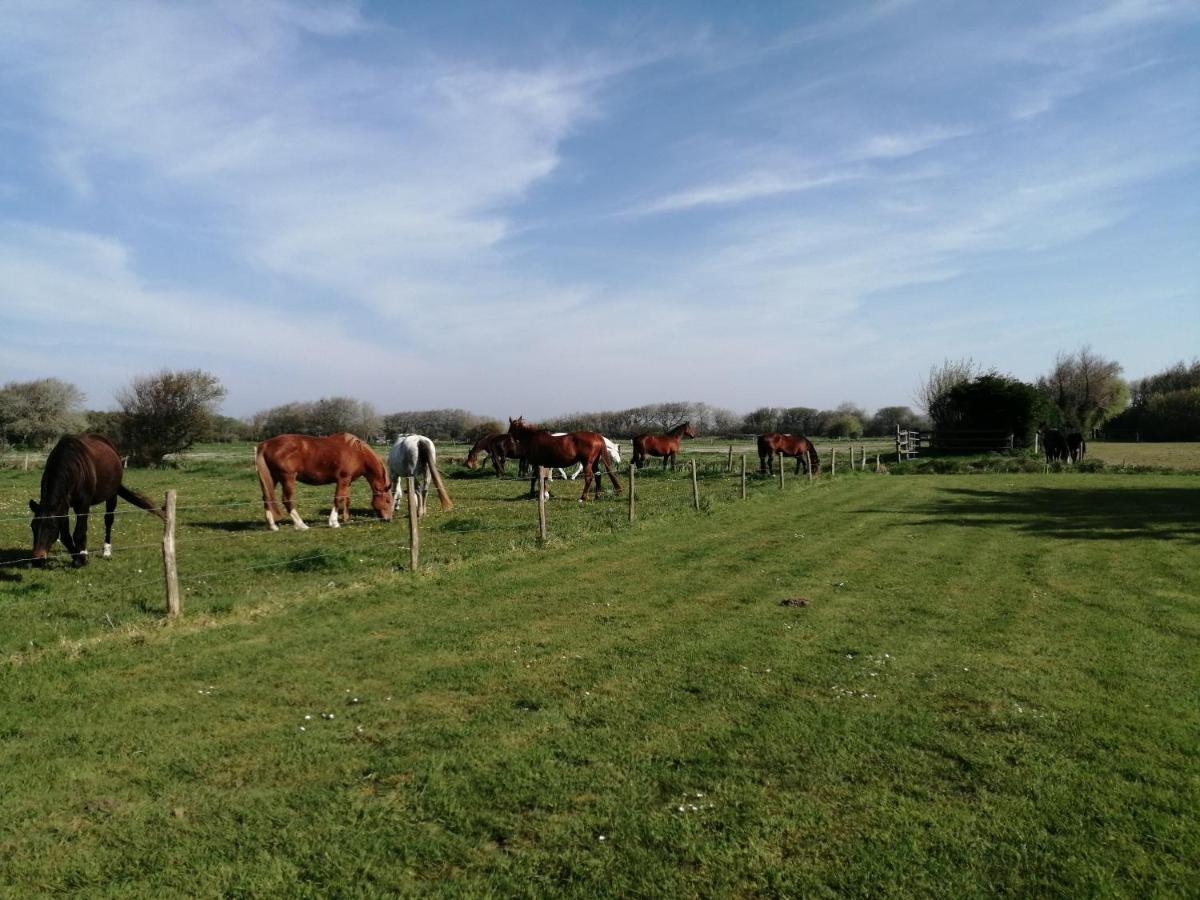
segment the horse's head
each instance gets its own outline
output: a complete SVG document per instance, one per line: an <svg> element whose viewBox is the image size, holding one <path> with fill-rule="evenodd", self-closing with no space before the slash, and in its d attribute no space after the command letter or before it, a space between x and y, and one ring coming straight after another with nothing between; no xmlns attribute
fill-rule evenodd
<svg viewBox="0 0 1200 900"><path fill-rule="evenodd" d="M476 468L478 461L478 446L473 446L469 451L463 465L472 470Z"/></svg>
<svg viewBox="0 0 1200 900"><path fill-rule="evenodd" d="M45 566L48 553L58 536L58 526L54 517L49 515L42 516L42 508L37 501L30 499L29 505L34 517L31 523L33 541L32 564L36 567L40 568Z"/></svg>
<svg viewBox="0 0 1200 900"><path fill-rule="evenodd" d="M394 504L394 498L391 484L386 482L383 491L375 490L372 491L372 507L377 514L385 521L389 521L393 518Z"/></svg>
<svg viewBox="0 0 1200 900"><path fill-rule="evenodd" d="M696 433L690 423L684 423L684 427L682 433L683 436L694 439L696 437Z"/></svg>

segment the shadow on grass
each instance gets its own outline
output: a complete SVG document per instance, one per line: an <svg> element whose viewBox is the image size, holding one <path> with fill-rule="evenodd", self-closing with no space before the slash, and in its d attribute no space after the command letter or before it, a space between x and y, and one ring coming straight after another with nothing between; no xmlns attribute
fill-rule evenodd
<svg viewBox="0 0 1200 900"><path fill-rule="evenodd" d="M1115 540L1153 538L1200 543L1200 488L1056 488L1039 487L1022 490L1002 491L965 488L944 488L934 502L918 507L914 511L932 518L912 522L916 525L948 524L1014 528L1024 532L1054 538Z"/></svg>

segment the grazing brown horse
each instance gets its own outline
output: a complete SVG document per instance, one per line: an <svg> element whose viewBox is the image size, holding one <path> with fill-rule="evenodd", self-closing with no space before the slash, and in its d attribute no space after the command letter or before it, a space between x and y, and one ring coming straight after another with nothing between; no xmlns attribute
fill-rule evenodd
<svg viewBox="0 0 1200 900"><path fill-rule="evenodd" d="M516 459L520 462L518 475L522 476L526 474L527 464L519 444L509 433L497 432L482 437L476 441L469 451L464 465L473 470L478 464L479 453L487 453L497 477L501 477L504 473L507 459Z"/></svg>
<svg viewBox="0 0 1200 900"><path fill-rule="evenodd" d="M509 434L516 440L533 471L530 489L530 497L537 497L537 467L563 467L579 463L583 465L584 486L580 502L586 501L589 488L595 483L594 496L598 498L601 488L601 480L596 468L598 463L602 462L616 492L621 493L621 486L613 474L611 459L603 436L597 432L581 431L555 435L548 431L527 425L522 418L510 419Z"/></svg>
<svg viewBox="0 0 1200 900"><path fill-rule="evenodd" d="M30 499L29 506L34 515L31 525L33 533L33 566L42 567L55 540L59 538L73 558L73 564L78 567L88 564L86 541L90 506L105 502L103 558L111 557L111 533L118 496L162 518L163 513L145 496L122 485L123 465L114 445L105 437L93 434L62 437L50 453L41 480L40 502ZM68 509L76 513L76 524L73 537L69 528Z"/></svg>
<svg viewBox="0 0 1200 900"><path fill-rule="evenodd" d="M819 458L813 444L805 436L774 432L768 432L758 436L758 452L760 460L760 474L773 474L773 462L775 454L780 455L780 466L784 456L794 456L796 460L796 474L800 474L802 462L806 462L809 469L815 474L820 472Z"/></svg>
<svg viewBox="0 0 1200 900"><path fill-rule="evenodd" d="M333 528L350 518L350 487L354 479L365 476L372 490L372 507L385 522L392 519L393 498L383 463L373 450L357 436L344 432L322 437L298 434L282 434L257 444L255 459L268 526L273 531L278 530L274 514L283 514L274 494L274 484L282 483L283 504L297 531L307 529L294 505L296 481L311 485L336 484L333 508L328 522Z"/></svg>
<svg viewBox="0 0 1200 900"><path fill-rule="evenodd" d="M650 433L637 435L633 439L633 452L631 464L643 467L647 455L663 458L663 468L670 464L671 468L675 469L675 461L682 437L695 438L696 434L688 422L683 422L663 434Z"/></svg>

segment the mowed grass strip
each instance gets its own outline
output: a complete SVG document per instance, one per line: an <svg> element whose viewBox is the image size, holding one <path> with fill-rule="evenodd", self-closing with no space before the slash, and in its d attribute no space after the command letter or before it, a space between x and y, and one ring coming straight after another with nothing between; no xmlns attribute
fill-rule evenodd
<svg viewBox="0 0 1200 900"><path fill-rule="evenodd" d="M939 895L1011 893L1187 895L1197 882L1200 585L1194 478L1085 476L850 477L718 504L707 515L678 510L630 527L585 531L545 550L496 548L476 560L454 554L421 575L387 569L326 575L298 601L92 643L76 653L46 652L5 667L0 682L0 884L14 894L82 890L131 895L251 893L429 893L466 896ZM570 510L601 518L611 511L572 503Z"/></svg>

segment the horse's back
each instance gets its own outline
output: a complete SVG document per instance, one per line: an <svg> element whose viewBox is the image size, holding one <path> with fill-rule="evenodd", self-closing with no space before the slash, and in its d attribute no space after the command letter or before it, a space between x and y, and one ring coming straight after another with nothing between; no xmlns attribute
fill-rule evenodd
<svg viewBox="0 0 1200 900"><path fill-rule="evenodd" d="M96 434L64 435L56 444L47 458L41 482L41 498L44 504L54 505L60 495L72 501L81 501L89 505L109 499L116 494L121 485L123 466L115 446L106 437Z"/></svg>

